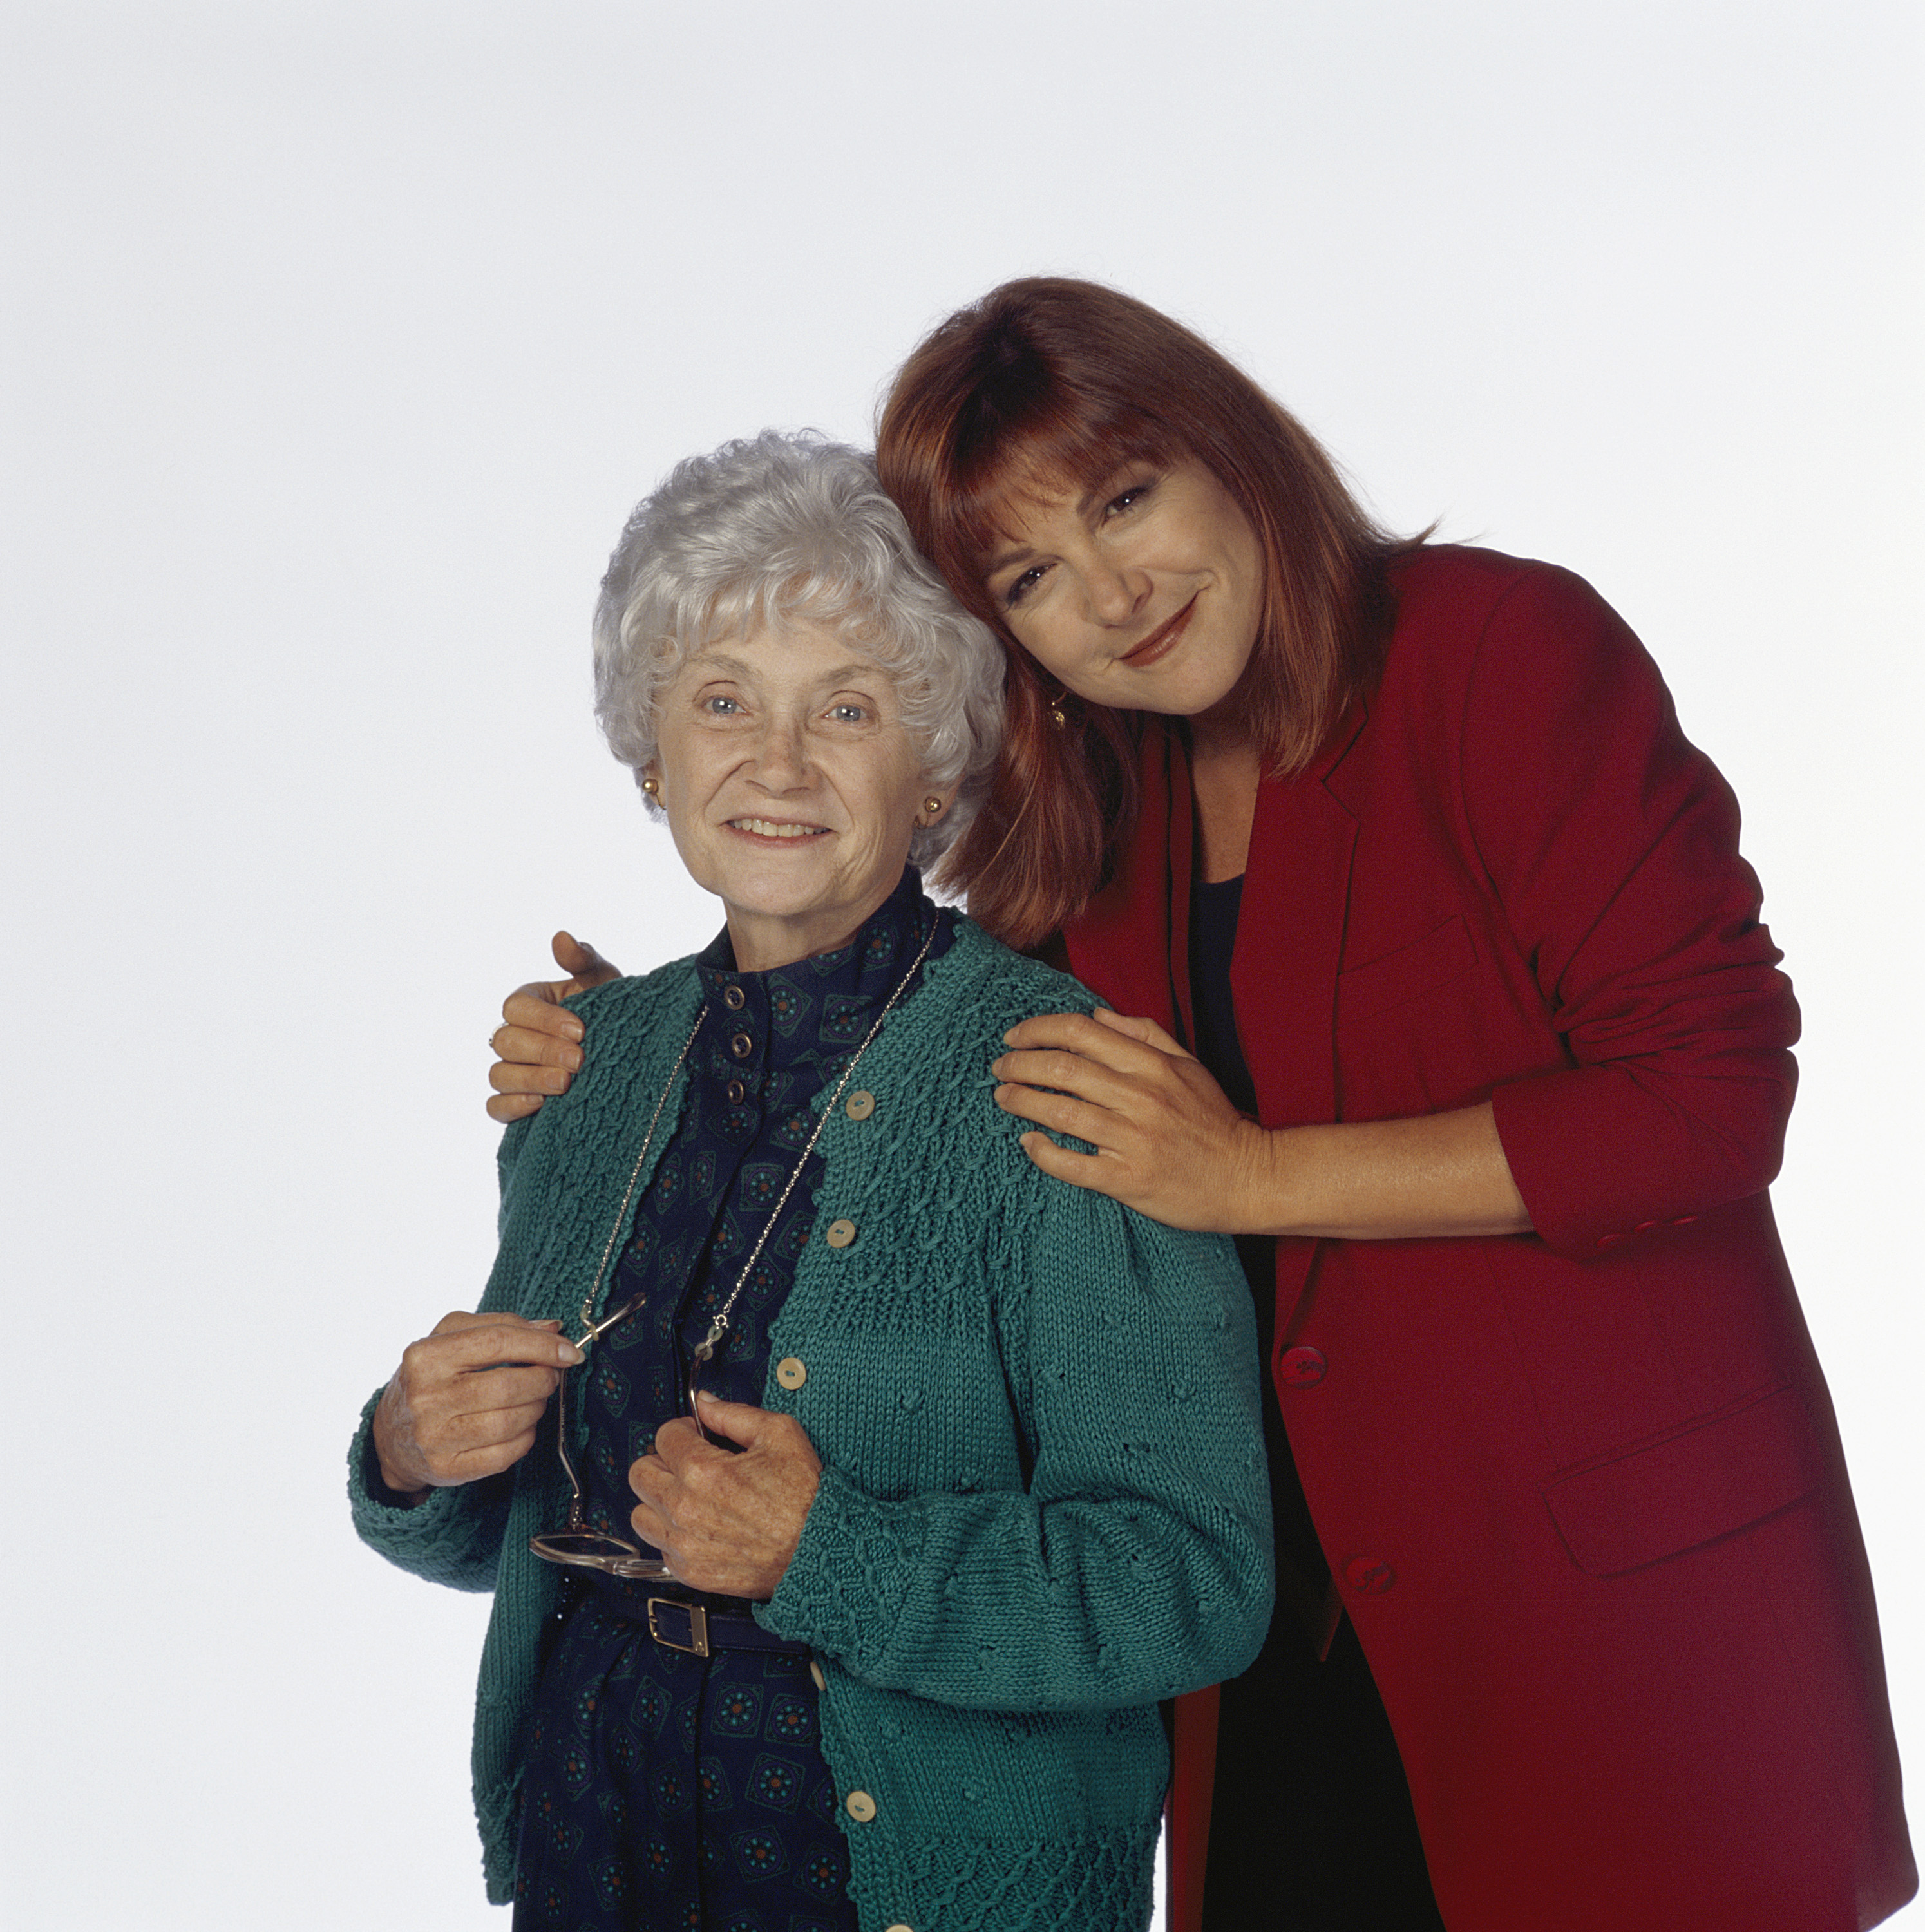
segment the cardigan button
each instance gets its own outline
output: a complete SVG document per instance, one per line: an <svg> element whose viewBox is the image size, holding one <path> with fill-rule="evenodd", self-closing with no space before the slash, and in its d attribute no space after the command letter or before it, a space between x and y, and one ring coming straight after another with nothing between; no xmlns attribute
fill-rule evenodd
<svg viewBox="0 0 1925 1932"><path fill-rule="evenodd" d="M819 1660L811 1657L809 1665L809 1674L818 1693L826 1690L826 1677Z"/></svg>
<svg viewBox="0 0 1925 1932"><path fill-rule="evenodd" d="M1345 1580L1354 1589L1363 1594L1381 1594L1390 1590L1395 1581L1396 1574L1392 1566L1383 1559L1359 1556L1349 1559L1344 1566Z"/></svg>
<svg viewBox="0 0 1925 1932"><path fill-rule="evenodd" d="M807 1380L807 1369L799 1358L788 1357L778 1363L775 1372L778 1382L785 1390L793 1390L800 1388Z"/></svg>
<svg viewBox="0 0 1925 1932"><path fill-rule="evenodd" d="M732 1036L729 1043L730 1052L739 1060L747 1058L754 1050L754 1041L752 1036L746 1033L737 1033Z"/></svg>
<svg viewBox="0 0 1925 1932"><path fill-rule="evenodd" d="M875 1104L874 1095L865 1090L858 1090L850 1095L845 1104L845 1112L850 1119L859 1121L868 1118L874 1112Z"/></svg>
<svg viewBox="0 0 1925 1932"><path fill-rule="evenodd" d="M877 1806L872 1797L865 1791L858 1790L850 1792L844 1802L844 1808L849 1816L857 1822L871 1822L877 1816Z"/></svg>
<svg viewBox="0 0 1925 1932"><path fill-rule="evenodd" d="M732 1011L741 1011L745 1003L745 994L740 985L731 984L726 986L723 991L722 998L724 1005Z"/></svg>
<svg viewBox="0 0 1925 1932"><path fill-rule="evenodd" d="M738 1078L733 1078L727 1082L725 1090L727 1098L731 1104L739 1104L745 1099L747 1090L745 1083Z"/></svg>
<svg viewBox="0 0 1925 1932"><path fill-rule="evenodd" d="M838 1219L832 1222L826 1231L825 1238L827 1244L835 1250L846 1248L854 1240L856 1232L855 1223L846 1219Z"/></svg>
<svg viewBox="0 0 1925 1932"><path fill-rule="evenodd" d="M1327 1359L1320 1350L1311 1346L1300 1346L1288 1350L1282 1358L1280 1379L1285 1386L1298 1389L1314 1387L1323 1379L1327 1368Z"/></svg>

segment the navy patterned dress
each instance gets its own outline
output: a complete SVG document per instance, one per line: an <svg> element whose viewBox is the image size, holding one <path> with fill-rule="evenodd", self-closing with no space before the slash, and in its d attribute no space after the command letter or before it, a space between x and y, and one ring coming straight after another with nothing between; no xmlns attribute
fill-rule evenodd
<svg viewBox="0 0 1925 1932"><path fill-rule="evenodd" d="M583 1581L571 1571L532 1708L517 1851L515 1932L856 1932L833 1782L819 1749L815 1681L806 1651L715 1649L707 1660L656 1642L637 1606L649 1594L693 1596L681 1586ZM707 1007L691 1051L683 1108L616 1268L606 1306L646 1293L644 1304L591 1346L581 1370L589 1448L583 1478L592 1526L631 1540L628 1466L650 1450L658 1426L684 1413L691 1354L733 1289L815 1124L810 1101L838 1080L924 942L938 958L953 938L953 916L928 901L913 868L850 946L763 974L737 972L726 931L697 960ZM727 1336L702 1373L702 1387L731 1401L759 1404L766 1380L769 1333L809 1238L823 1156L808 1157L731 1311ZM745 1614L741 1600L706 1597L712 1609Z"/></svg>

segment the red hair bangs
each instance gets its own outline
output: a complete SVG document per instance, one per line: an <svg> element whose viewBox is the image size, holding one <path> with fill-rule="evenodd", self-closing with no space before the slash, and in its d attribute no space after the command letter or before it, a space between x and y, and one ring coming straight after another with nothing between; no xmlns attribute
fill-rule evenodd
<svg viewBox="0 0 1925 1932"><path fill-rule="evenodd" d="M877 459L883 484L902 509L916 539L965 606L995 629L1007 652L1006 747L988 802L943 865L945 883L968 888L971 913L1012 944L1033 944L1063 925L1110 876L1134 826L1141 717L1061 697L1010 634L984 580L1008 505L1024 495L1099 491L1132 465L1201 463L1247 518L1265 554L1267 583L1259 631L1238 694L1240 715L1270 774L1302 770L1348 707L1374 680L1393 614L1385 566L1401 546L1372 524L1314 436L1201 338L1144 304L1095 284L1036 278L1005 284L934 329L899 371L879 424Z"/></svg>

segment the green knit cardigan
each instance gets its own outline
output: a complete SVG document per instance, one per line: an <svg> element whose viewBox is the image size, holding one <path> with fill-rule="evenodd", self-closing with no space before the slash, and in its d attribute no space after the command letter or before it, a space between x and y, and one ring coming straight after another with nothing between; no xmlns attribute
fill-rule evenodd
<svg viewBox="0 0 1925 1932"><path fill-rule="evenodd" d="M1078 982L1009 951L966 921L916 992L886 1020L859 1070L874 1112L827 1124L814 1226L853 1221L853 1241L833 1249L815 1233L770 1336L770 1359L799 1358L807 1378L792 1392L768 1378L763 1404L799 1418L825 1466L798 1551L760 1622L813 1649L823 1670L822 1747L840 1793L867 1792L874 1816L841 1814L862 1932L1129 1928L1145 1924L1168 1759L1156 1702L1246 1669L1263 1640L1272 1602L1270 1530L1249 1293L1228 1240L1167 1229L1099 1195L1043 1177L1018 1144L1024 1126L993 1106L988 1063L1017 1020L1094 1004ZM569 1092L503 1137L500 1252L481 1306L577 1324L656 1100L695 1018L700 983L687 961L582 995L588 1062ZM369 1403L349 1462L356 1528L383 1556L430 1580L496 1594L480 1672L472 1763L489 1897L511 1897L523 1730L558 1573L528 1551L528 1538L561 1523L568 1501L548 1420L534 1451L504 1475L436 1492L415 1509L386 1507L368 1486ZM658 1130L650 1165L671 1139L672 1104Z"/></svg>

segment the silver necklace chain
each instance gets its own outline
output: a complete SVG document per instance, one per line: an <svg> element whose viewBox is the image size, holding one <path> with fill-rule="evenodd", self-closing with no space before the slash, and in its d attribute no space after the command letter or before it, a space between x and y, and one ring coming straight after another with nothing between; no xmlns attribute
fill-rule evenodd
<svg viewBox="0 0 1925 1932"><path fill-rule="evenodd" d="M883 1005L824 1106L727 1300L714 1319L703 1341L692 1352L696 1363L708 1362L727 1331L732 1311L844 1090L889 1014L899 1002L926 956L936 932L933 921L915 958ZM633 1297L598 1323L592 1315L616 1243L628 1221L628 1210L664 1107L699 1034L709 1007L703 1003L655 1106L641 1150L637 1156L593 1281L580 1310L583 1333L575 1345L582 1349L640 1307L645 1296Z"/></svg>
<svg viewBox="0 0 1925 1932"><path fill-rule="evenodd" d="M910 966L890 995L817 1116L816 1124L726 1303L715 1318L703 1342L693 1352L697 1363L709 1362L727 1330L731 1312L829 1119L860 1061L922 963L934 936L934 921Z"/></svg>
<svg viewBox="0 0 1925 1932"><path fill-rule="evenodd" d="M693 1027L678 1054L652 1113L644 1140L631 1168L619 1208L607 1240L595 1275L581 1306L580 1318L585 1333L575 1346L582 1348L632 1311L636 1304L632 1300L598 1324L593 1319L593 1312L616 1242L626 1222L628 1211L663 1110L699 1033L708 1010L706 1001L699 1010Z"/></svg>

